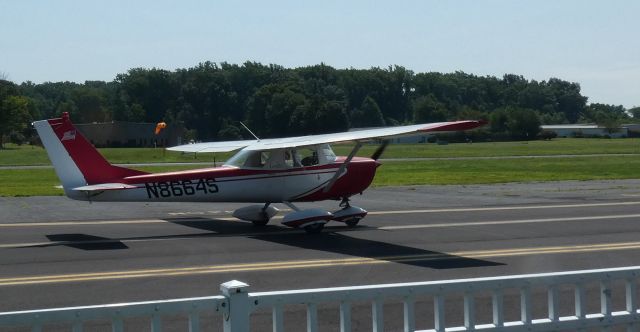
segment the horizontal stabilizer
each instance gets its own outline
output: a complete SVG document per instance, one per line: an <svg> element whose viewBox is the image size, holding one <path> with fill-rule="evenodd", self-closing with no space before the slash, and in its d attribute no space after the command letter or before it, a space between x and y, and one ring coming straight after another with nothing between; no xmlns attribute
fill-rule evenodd
<svg viewBox="0 0 640 332"><path fill-rule="evenodd" d="M77 187L72 189L72 190L77 191L98 191L113 190L117 190L130 189L137 188L136 186L120 183L102 183L104 184L86 185L88 186Z"/></svg>

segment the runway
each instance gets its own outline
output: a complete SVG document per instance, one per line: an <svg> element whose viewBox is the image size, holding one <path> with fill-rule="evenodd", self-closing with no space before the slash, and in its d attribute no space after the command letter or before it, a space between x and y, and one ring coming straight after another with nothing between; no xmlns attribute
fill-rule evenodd
<svg viewBox="0 0 640 332"><path fill-rule="evenodd" d="M240 204L89 204L60 197L0 200L0 210L3 215L0 230L0 311L5 311L200 296L217 294L220 283L234 279L246 282L256 291L328 287L547 272L637 265L640 259L640 183L636 181L609 181L481 186L429 186L374 189L355 199L354 204L371 210L360 226L350 229L338 223L329 224L321 235L311 235L281 226L277 217L263 229L231 218L229 212ZM268 324L269 313L257 317L255 324ZM335 209L336 202L323 202L314 205ZM52 212L44 216L36 212L47 208ZM449 204L440 203L448 197Z"/></svg>

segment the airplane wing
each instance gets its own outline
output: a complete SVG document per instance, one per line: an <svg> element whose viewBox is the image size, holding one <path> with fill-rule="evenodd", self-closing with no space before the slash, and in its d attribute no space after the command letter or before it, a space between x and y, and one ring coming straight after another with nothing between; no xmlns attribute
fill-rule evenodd
<svg viewBox="0 0 640 332"><path fill-rule="evenodd" d="M239 141L210 142L181 145L172 147L166 149L172 151L187 152L227 152L237 150L249 146L259 141L255 140L241 140Z"/></svg>
<svg viewBox="0 0 640 332"><path fill-rule="evenodd" d="M305 146L321 144L357 141L363 142L375 139L414 135L421 133L436 132L459 131L472 129L486 124L485 121L464 120L466 121L444 122L380 128L337 133L283 138L239 141L202 143L177 146L169 148L167 150L189 152L224 152L231 151L243 148L246 150L266 150Z"/></svg>

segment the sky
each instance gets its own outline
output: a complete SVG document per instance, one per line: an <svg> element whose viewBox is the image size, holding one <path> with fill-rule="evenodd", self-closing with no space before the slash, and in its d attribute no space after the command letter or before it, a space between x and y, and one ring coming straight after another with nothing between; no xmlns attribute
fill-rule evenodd
<svg viewBox="0 0 640 332"><path fill-rule="evenodd" d="M249 61L293 67L313 65L323 62L336 68L365 68L399 65L416 72L460 72L501 77L508 72L540 81L554 77L579 83L590 102L622 105L628 108L640 105L640 0L593 0L444 0L388 1L334 0L312 1L253 1L77 0L0 0L0 75L17 83L23 82L113 80L118 74L137 67L168 69L187 68L204 61L238 63Z"/></svg>

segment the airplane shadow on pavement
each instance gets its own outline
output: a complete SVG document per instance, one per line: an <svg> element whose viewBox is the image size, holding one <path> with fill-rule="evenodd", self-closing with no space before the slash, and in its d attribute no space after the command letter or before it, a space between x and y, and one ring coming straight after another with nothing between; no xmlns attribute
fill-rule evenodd
<svg viewBox="0 0 640 332"><path fill-rule="evenodd" d="M449 269L505 265L501 263L464 257L433 251L383 242L352 237L345 234L332 232L324 232L308 236L295 236L281 234L254 236L250 238L306 249L329 252L352 256L386 261L436 269Z"/></svg>
<svg viewBox="0 0 640 332"><path fill-rule="evenodd" d="M372 229L364 225L349 229L343 226L327 227L321 234L305 234L304 231L269 225L261 227L253 227L247 223L243 222L202 218L171 218L164 220L173 224L202 230L207 232L182 234L117 238L107 238L85 234L59 234L45 235L53 243L33 245L27 247L41 247L66 246L83 250L118 250L130 248L123 242L149 240L212 237L244 237L305 249L328 252L356 257L393 262L434 269L449 269L504 265L504 263L495 262L471 258L390 243L353 237L349 233Z"/></svg>
<svg viewBox="0 0 640 332"><path fill-rule="evenodd" d="M388 261L416 266L438 269L448 269L504 265L504 263L495 262L464 257L433 251L378 241L356 238L347 234L361 230L370 230L371 228L363 225L349 229L342 226L328 227L320 234L305 234L304 231L285 229L281 227L268 225L260 228L252 228L256 233L246 235L250 238L305 249L315 250L371 259ZM173 220L171 222L195 228L217 232L224 232L216 222L204 222L197 220ZM236 226L239 222L230 222ZM246 233L246 224L243 229Z"/></svg>
<svg viewBox="0 0 640 332"><path fill-rule="evenodd" d="M109 250L126 249L130 248L120 241L114 241L113 239L85 234L78 234L73 233L69 234L59 234L45 235L49 240L60 245L65 245L73 248L85 250Z"/></svg>
<svg viewBox="0 0 640 332"><path fill-rule="evenodd" d="M228 237L247 236L251 234L256 234L257 231L266 232L276 232L289 231L291 230L269 225L262 228L253 228L249 223L203 218L168 218L164 220L169 223L203 230L207 232L180 234L175 234L151 236L145 236L110 238L87 234L79 233L72 233L50 234L44 236L52 242L48 243L31 244L15 248L41 248L65 246L77 249L86 250L109 250L130 249L124 242L129 241L137 241L171 239L213 237Z"/></svg>

